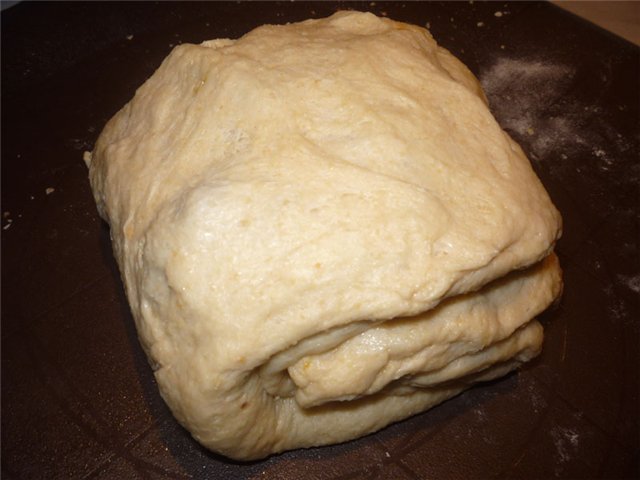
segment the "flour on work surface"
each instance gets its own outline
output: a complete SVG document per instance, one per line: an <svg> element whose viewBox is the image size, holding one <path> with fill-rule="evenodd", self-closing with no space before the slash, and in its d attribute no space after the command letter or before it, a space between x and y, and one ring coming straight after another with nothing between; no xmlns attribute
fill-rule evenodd
<svg viewBox="0 0 640 480"><path fill-rule="evenodd" d="M640 293L640 275L618 275L617 278L633 292Z"/></svg>
<svg viewBox="0 0 640 480"><path fill-rule="evenodd" d="M572 429L560 427L552 428L552 435L554 438L557 451L561 461L567 461L570 457L570 451L576 448L579 443L579 434Z"/></svg>
<svg viewBox="0 0 640 480"><path fill-rule="evenodd" d="M605 120L606 108L598 104L585 104L573 94L577 73L574 67L560 63L536 59L522 59L500 58L478 77L490 101L491 109L503 128L518 136L531 146L530 154L535 161L551 153L566 161L577 150L584 150L596 160L596 164L602 173L612 169L615 158L621 153L627 153L635 147L637 139L626 138ZM607 78L603 77L603 89L608 88ZM621 105L619 109L624 110L627 106Z"/></svg>
<svg viewBox="0 0 640 480"><path fill-rule="evenodd" d="M551 431L552 436L556 450L555 455L556 458L554 474L558 476L563 473L564 468L563 464L570 462L572 458L578 450L580 437L576 431L568 428L558 427L554 427Z"/></svg>
<svg viewBox="0 0 640 480"><path fill-rule="evenodd" d="M616 110L625 111L629 106L623 104L615 105L610 104L611 92L611 59L594 60L593 65L578 67L558 60L539 57L521 58L498 57L496 61L480 72L479 78L486 93L493 113L501 125L521 144L534 166L549 173L557 181L578 186L590 194L589 202L602 210L601 215L610 215L612 203L599 202L608 185L614 185L621 196L640 180L640 167L634 154L638 147L638 135L622 132L614 122ZM624 199L625 212L631 215L629 201Z"/></svg>
<svg viewBox="0 0 640 480"><path fill-rule="evenodd" d="M579 138L575 124L566 116L549 116L547 110L561 98L570 84L575 72L571 67L560 64L548 63L538 60L521 60L501 58L486 71L481 73L480 80L490 100L492 110L504 128L523 136L532 136L534 153L540 157L564 143Z"/></svg>

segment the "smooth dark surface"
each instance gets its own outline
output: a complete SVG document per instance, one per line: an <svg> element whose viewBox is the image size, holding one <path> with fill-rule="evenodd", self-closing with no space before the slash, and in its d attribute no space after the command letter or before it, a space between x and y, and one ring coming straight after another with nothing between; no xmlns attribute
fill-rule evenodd
<svg viewBox="0 0 640 480"><path fill-rule="evenodd" d="M389 478L631 478L639 476L639 409L638 382L640 309L638 109L639 48L545 3L252 3L141 3L22 3L2 13L2 479L255 478L308 479ZM279 23L329 15L339 8L359 9L430 27L434 37L480 76L498 120L522 145L565 219L565 234L557 248L565 273L565 293L559 308L543 315L547 339L542 357L516 375L473 389L430 411L365 438L337 446L289 452L260 462L239 465L205 451L175 422L159 396L149 367L139 346L110 246L108 229L97 216L81 154L92 146L104 124L134 93L176 43L238 36L263 23Z"/></svg>

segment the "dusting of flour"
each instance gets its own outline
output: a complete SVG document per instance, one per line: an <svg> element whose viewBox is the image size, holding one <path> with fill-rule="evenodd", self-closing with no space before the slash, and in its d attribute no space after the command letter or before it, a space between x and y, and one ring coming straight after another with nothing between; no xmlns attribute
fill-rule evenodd
<svg viewBox="0 0 640 480"><path fill-rule="evenodd" d="M543 58L513 58L502 56L480 71L479 78L489 100L492 112L502 127L519 142L536 168L569 188L588 193L580 199L591 208L592 213L606 218L614 213L613 205L618 209L615 213L633 216L637 204L631 205L624 193L636 188L640 180L640 165L637 161L638 142L639 136L627 130L620 131L620 123L612 122L617 111L626 111L628 105L611 103L610 60L604 59L597 63L581 67ZM620 194L620 202L614 199ZM607 196L607 203L601 200Z"/></svg>
<svg viewBox="0 0 640 480"><path fill-rule="evenodd" d="M640 293L640 275L618 275L617 278L620 281L629 289L636 293Z"/></svg>
<svg viewBox="0 0 640 480"><path fill-rule="evenodd" d="M490 100L492 110L503 127L523 137L531 137L531 145L536 156L540 157L568 142L584 142L580 135L577 127L570 117L565 115L555 115L550 112L563 98L572 81L575 72L570 66L544 62L540 60L527 60L500 58L487 70L481 73L480 80L485 91Z"/></svg>
<svg viewBox="0 0 640 480"><path fill-rule="evenodd" d="M564 464L569 463L575 455L579 449L580 437L578 432L572 429L557 426L551 429L551 434L555 447L555 468L554 473L556 477L562 475L564 468Z"/></svg>

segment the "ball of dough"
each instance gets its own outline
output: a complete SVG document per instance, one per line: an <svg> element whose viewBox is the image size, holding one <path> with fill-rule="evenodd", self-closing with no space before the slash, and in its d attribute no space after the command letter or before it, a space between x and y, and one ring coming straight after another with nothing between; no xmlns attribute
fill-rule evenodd
<svg viewBox="0 0 640 480"><path fill-rule="evenodd" d="M161 394L177 418L204 446L235 459L253 459L289 449L351 440L429 408L478 381L498 377L538 354L543 332L534 317L559 296L562 278L553 247L560 233L560 217L519 146L496 124L476 77L423 29L361 12L339 12L328 18L284 25L259 27L237 40L222 39L177 46L129 102L108 122L87 161L98 210L110 225L113 244L140 340L153 366Z"/></svg>

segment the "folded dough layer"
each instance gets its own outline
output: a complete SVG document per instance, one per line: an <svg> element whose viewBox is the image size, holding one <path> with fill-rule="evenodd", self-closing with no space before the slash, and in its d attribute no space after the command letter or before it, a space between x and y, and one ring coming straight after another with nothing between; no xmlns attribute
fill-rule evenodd
<svg viewBox="0 0 640 480"><path fill-rule="evenodd" d="M533 317L545 309L559 295L561 283L560 268L554 254L538 264L522 272L515 272L475 292L450 298L435 308L412 317L392 320L370 328L335 347L319 353L306 355L290 365L287 370L296 385L295 396L299 405L308 407L336 400L348 400L380 391L393 381L409 376L411 384L429 387L482 370L495 363L517 357L522 363L537 355L542 344L542 329Z"/></svg>
<svg viewBox="0 0 640 480"><path fill-rule="evenodd" d="M354 438L421 411L453 395L470 384L504 374L540 351L541 329L533 319L559 293L561 281L553 247L560 234L560 217L520 148L499 128L473 75L423 29L358 12L340 12L326 19L259 28L237 40L218 40L176 47L130 102L109 121L87 161L98 210L110 224L113 245L142 344L155 371L161 393L180 422L206 447L236 459L258 458L286 449L337 442Z"/></svg>

